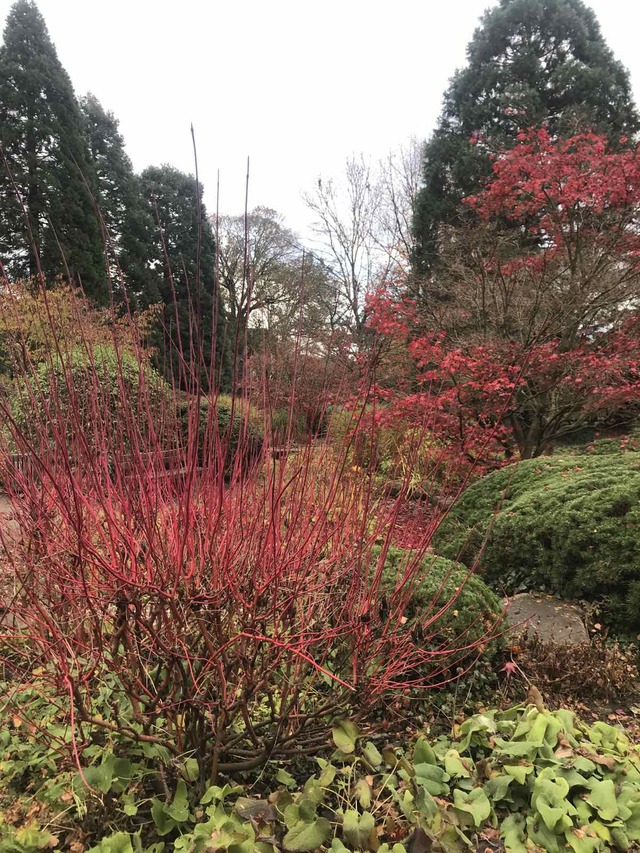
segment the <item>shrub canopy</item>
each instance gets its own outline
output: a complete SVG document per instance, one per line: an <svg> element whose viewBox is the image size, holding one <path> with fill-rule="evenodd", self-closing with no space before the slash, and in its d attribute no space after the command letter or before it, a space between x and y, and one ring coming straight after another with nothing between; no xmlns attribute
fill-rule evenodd
<svg viewBox="0 0 640 853"><path fill-rule="evenodd" d="M470 565L477 563L487 582L502 592L512 593L526 589L543 589L560 596L602 602L603 615L617 633L637 632L640 627L640 458L635 453L618 453L604 456L578 455L525 461L492 473L468 488L437 533L435 546L441 553Z"/></svg>

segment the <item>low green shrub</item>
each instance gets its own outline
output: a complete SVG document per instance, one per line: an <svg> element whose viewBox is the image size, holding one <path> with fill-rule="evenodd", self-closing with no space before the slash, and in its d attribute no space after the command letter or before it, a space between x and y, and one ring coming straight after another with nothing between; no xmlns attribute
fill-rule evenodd
<svg viewBox="0 0 640 853"><path fill-rule="evenodd" d="M456 504L435 537L434 546L440 553L469 565L477 563L485 581L500 591L511 593L528 589L541 589L566 598L601 601L601 616L620 636L640 631L640 460L635 452L607 455L588 455L528 460L492 473L470 486Z"/></svg>
<svg viewBox="0 0 640 853"><path fill-rule="evenodd" d="M77 347L65 353L54 355L35 366L31 377L14 382L9 394L12 415L22 436L38 451L42 452L45 446L54 447L57 434L67 435L69 457L85 459L87 452L106 452L104 447L94 447L97 421L106 417L113 434L113 445L125 454L148 432L151 422L157 428L163 422L171 396L171 388L150 364L132 351L101 343L89 350L85 347ZM80 432L91 447L83 448ZM24 446L15 451L25 452Z"/></svg>
<svg viewBox="0 0 640 853"><path fill-rule="evenodd" d="M485 639L495 633L502 611L502 607L497 597L480 577L470 573L466 566L435 554L429 554L424 557L419 570L420 580L413 594L406 613L407 629L411 630L413 617L426 610L437 614L441 608L445 608L434 627L438 630L428 641L434 647L453 648L465 645L484 644ZM403 567L410 558L410 552L391 547L386 557L383 578L383 589L392 590L403 574ZM496 641L487 644L487 655L496 651Z"/></svg>
<svg viewBox="0 0 640 853"><path fill-rule="evenodd" d="M396 419L393 424L376 419L384 411L369 408L362 412L336 407L329 413L327 433L330 441L341 448L349 444L349 460L352 465L372 470L380 490L395 491L405 487L409 495L424 497L436 493L436 483L450 488L462 474L446 457L442 444L427 431L406 420Z"/></svg>
<svg viewBox="0 0 640 853"><path fill-rule="evenodd" d="M262 451L264 440L262 417L256 409L237 397L235 402L231 396L220 395L215 398L215 424L209 424L209 415L210 397L201 397L199 403L198 448L200 463L203 459L205 441L216 441L216 433L227 456L227 465L231 467L240 449L242 453L242 462L247 463L259 457ZM198 403L195 399L184 398L179 411L185 443L189 427L190 414L193 406Z"/></svg>

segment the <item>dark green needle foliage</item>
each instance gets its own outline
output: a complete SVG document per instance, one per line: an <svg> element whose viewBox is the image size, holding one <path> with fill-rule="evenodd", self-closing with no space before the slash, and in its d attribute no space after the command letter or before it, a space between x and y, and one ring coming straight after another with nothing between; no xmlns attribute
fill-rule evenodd
<svg viewBox="0 0 640 853"><path fill-rule="evenodd" d="M86 143L82 115L69 78L60 62L44 21L35 4L27 0L20 0L12 8L7 19L0 55L0 142L3 158L0 170L0 254L11 277L34 277L39 271L37 255L47 281L68 273L73 282L82 283L88 295L100 301L107 299L107 280L103 241L94 202L96 188Z"/></svg>
<svg viewBox="0 0 640 853"><path fill-rule="evenodd" d="M215 267L215 239L202 199L203 187L192 177L170 166L147 168L141 175L142 194L152 214L152 224L147 233L146 255L149 268L155 272L148 291L149 302L164 302L163 334L158 343L162 370L184 388L189 388L193 380L184 366L189 363L199 363L207 367L210 385L228 387L228 371L229 355L224 346L225 314L217 293Z"/></svg>

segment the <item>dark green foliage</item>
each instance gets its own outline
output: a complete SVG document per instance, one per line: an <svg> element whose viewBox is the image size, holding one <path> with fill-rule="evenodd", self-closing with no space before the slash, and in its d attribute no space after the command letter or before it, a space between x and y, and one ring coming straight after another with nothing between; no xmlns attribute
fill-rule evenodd
<svg viewBox="0 0 640 853"><path fill-rule="evenodd" d="M38 272L37 254L47 281L68 273L74 283L82 283L88 295L103 302L107 299L107 281L102 236L94 206L95 182L86 145L82 116L68 76L60 63L43 19L34 3L29 0L20 0L11 9L4 33L4 43L0 49L0 146L7 162L0 162L0 202L3 214L0 224L0 252L10 277L33 278Z"/></svg>
<svg viewBox="0 0 640 853"><path fill-rule="evenodd" d="M617 634L637 633L640 628L640 461L636 453L607 455L581 455L524 461L491 474L471 486L457 502L436 536L434 546L439 552L472 566L477 561L484 578L500 592L512 592L524 589L543 589L563 597L602 602L603 617ZM481 546L488 535L486 547Z"/></svg>
<svg viewBox="0 0 640 853"><path fill-rule="evenodd" d="M90 160L96 181L98 203L105 232L105 246L110 265L111 282L116 298L125 288L129 299L134 303L149 304L152 300L148 293L153 281L153 276L146 254L148 236L153 227L154 221L151 209L142 198L139 178L134 174L131 162L126 152L124 140L118 129L118 122L112 113L105 111L95 95L89 94L80 100Z"/></svg>
<svg viewBox="0 0 640 853"><path fill-rule="evenodd" d="M411 630L413 618L426 612L436 614L442 608L446 608L436 623L437 633L428 642L434 648L440 645L447 648L466 646L482 641L487 635L495 632L502 608L497 598L482 579L470 573L466 566L435 554L428 554L423 560L419 570L419 582L411 599L406 615L408 620L406 629ZM383 579L383 587L389 594L403 577L403 570L410 558L410 553L397 548L390 548L385 563Z"/></svg>
<svg viewBox="0 0 640 853"><path fill-rule="evenodd" d="M147 264L155 273L147 289L147 301L164 303L165 309L163 317L164 333L158 340L160 364L164 373L186 389L193 386L195 377L191 376L187 367L190 363L203 365L202 379L206 386L228 388L230 381L230 355L225 345L225 314L216 288L214 235L202 201L202 185L196 186L195 178L169 166L147 168L141 175L141 192L152 214L153 223L147 231L146 242Z"/></svg>
<svg viewBox="0 0 640 853"><path fill-rule="evenodd" d="M115 443L124 450L130 447L135 439L130 433L143 434L150 418L158 424L170 400L170 388L158 373L146 363L141 363L134 354L123 350L118 351L112 346L101 344L95 346L91 353L81 347L61 356L53 356L38 365L29 383L21 382L14 392L12 411L25 436L34 441L36 448L44 436L33 435L33 424L46 424L51 431L49 439L54 447L54 432L65 428L71 445L80 430L86 436L91 436L91 425L99 418L108 416ZM34 417L34 406L38 413Z"/></svg>
<svg viewBox="0 0 640 853"><path fill-rule="evenodd" d="M258 413L251 407L247 412L247 404L238 399L234 403L231 397L220 395L215 401L215 420L210 423L209 398L203 396L199 401L198 442L199 464L205 463L205 448L207 459L216 459L219 450L225 454L226 466L230 468L233 464L239 449L242 455L243 464L259 458L263 448L264 436ZM180 409L183 439L186 444L189 430L195 428L192 413L193 407L197 405L197 398L183 400Z"/></svg>
<svg viewBox="0 0 640 853"><path fill-rule="evenodd" d="M607 46L594 13L580 0L501 0L500 4L486 12L467 49L468 64L454 76L444 96L444 107L437 127L425 150L424 186L417 200L414 226L418 247L415 268L423 274L431 268L437 254L439 230L442 224L458 225L464 217L460 200L476 191L491 169L489 151L512 146L519 129L549 122L552 131L570 131L589 126L616 142L624 135L631 136L640 127L640 120L632 101L629 75ZM480 134L488 144L474 147L469 141L473 134Z"/></svg>

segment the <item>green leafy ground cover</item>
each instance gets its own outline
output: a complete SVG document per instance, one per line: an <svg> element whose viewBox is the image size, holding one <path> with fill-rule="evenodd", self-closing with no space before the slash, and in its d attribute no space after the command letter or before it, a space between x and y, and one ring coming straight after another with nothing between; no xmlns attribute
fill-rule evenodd
<svg viewBox="0 0 640 853"><path fill-rule="evenodd" d="M0 852L19 853L50 849L110 853L228 850L232 853L327 850L384 853L425 850L452 852L478 849L480 843L516 853L534 850L606 851L636 849L640 841L640 753L622 729L601 721L588 726L567 710L550 711L536 705L519 705L504 711L490 710L467 718L449 737L430 738L421 734L390 743L370 731L361 733L351 721L336 721L323 756L268 767L264 778L237 778L214 786L197 779L197 764L188 756L171 759L152 743L133 748L107 736L95 740L71 729L67 715L38 695L37 679L21 695L30 716L4 716L0 740ZM80 769L59 751L76 734Z"/></svg>

